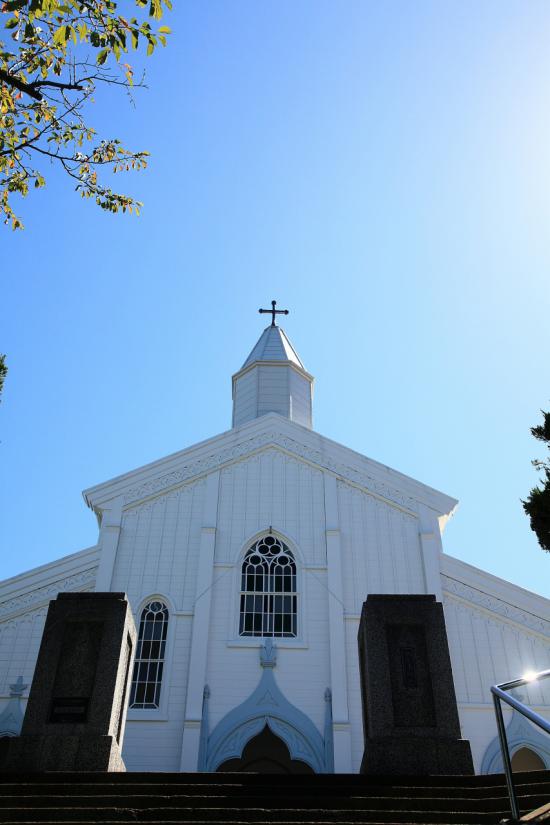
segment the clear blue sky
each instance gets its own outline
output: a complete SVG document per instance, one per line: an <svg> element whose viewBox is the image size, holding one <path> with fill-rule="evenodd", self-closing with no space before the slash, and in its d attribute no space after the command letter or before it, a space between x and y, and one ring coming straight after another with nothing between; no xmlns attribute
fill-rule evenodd
<svg viewBox="0 0 550 825"><path fill-rule="evenodd" d="M231 421L231 380L266 324L256 313L273 298L292 311L283 325L315 380L314 425L319 432L458 498L461 503L444 536L449 553L550 597L550 557L539 549L519 502L538 478L529 461L542 452L528 431L549 405L550 215L550 7L546 0L433 2L226 2L175 0L170 45L146 62L149 90L136 95L136 109L120 96L98 96L91 119L103 132L153 154L147 172L119 178L120 185L146 202L140 219L107 215L74 194L70 183L50 171L47 187L20 204L27 230L0 233L0 266L2 285L0 350L7 353L10 370L0 410L2 576L9 576L96 543L96 522L80 496L82 489L228 429Z"/></svg>

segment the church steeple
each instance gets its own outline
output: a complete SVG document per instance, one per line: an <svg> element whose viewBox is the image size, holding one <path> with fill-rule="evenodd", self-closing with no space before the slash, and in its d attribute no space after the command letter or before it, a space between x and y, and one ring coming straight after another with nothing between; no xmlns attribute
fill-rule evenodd
<svg viewBox="0 0 550 825"><path fill-rule="evenodd" d="M233 427L238 427L269 412L275 412L309 428L312 428L312 408L313 378L307 371L283 329L275 324L276 313L288 314L288 310L276 310L274 300L271 309L259 311L272 313L272 323L265 329L241 368L233 377Z"/></svg>

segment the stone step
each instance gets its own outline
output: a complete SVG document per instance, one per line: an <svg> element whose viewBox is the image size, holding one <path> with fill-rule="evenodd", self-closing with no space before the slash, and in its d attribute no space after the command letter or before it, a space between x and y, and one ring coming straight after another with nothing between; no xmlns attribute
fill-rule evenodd
<svg viewBox="0 0 550 825"><path fill-rule="evenodd" d="M372 810L348 811L319 809L282 809L278 810L258 808L237 809L217 808L205 809L159 808L136 808L50 809L27 809L20 807L0 810L0 823L33 823L54 822L58 823L77 822L81 823L134 822L188 823L210 825L215 823L236 825L240 823L268 823L272 825L306 823L317 825L321 823L340 824L344 822L356 825L360 823L424 823L428 825L497 825L507 812L503 810L498 812L482 813L476 810L454 812L446 810L427 811L423 809L395 810L389 807L384 810Z"/></svg>
<svg viewBox="0 0 550 825"><path fill-rule="evenodd" d="M122 787L118 785L104 784L94 786L87 784L70 784L57 782L50 785L9 783L0 786L1 796L18 795L32 796L57 795L67 795L97 797L111 795L125 796L136 795L182 796L190 798L199 797L238 799L268 795L284 795L292 799L307 798L318 799L319 790L306 787L292 788L275 788L269 784L264 787L243 788L238 786L185 786L131 785ZM325 789L323 795L340 798L350 797L367 798L374 796L408 796L446 798L454 795L473 798L482 798L486 796L506 795L506 785L476 788L418 787L411 785L397 785L392 787L374 786L367 788L342 786L334 789ZM550 782L518 786L518 794L550 793Z"/></svg>
<svg viewBox="0 0 550 825"><path fill-rule="evenodd" d="M270 784L246 788L241 785L178 785L132 784L122 785L102 782L95 785L88 783L62 783L57 780L51 783L23 783L13 782L0 784L0 801L9 797L44 797L48 796L77 797L87 797L91 802L100 798L111 797L128 798L138 796L142 797L185 798L191 800L199 798L237 800L260 798L283 797L297 803L301 800L319 800L319 789L305 786L277 788ZM444 799L458 797L481 801L486 798L497 797L507 798L506 787L503 782L500 786L485 786L462 788L441 786L433 787L408 784L390 786L350 787L344 784L333 789L324 788L323 798L340 800L348 798L365 799L376 797L396 798L405 797ZM550 799L550 781L517 784L518 797L544 795Z"/></svg>
<svg viewBox="0 0 550 825"><path fill-rule="evenodd" d="M308 793L313 794L334 792L338 795L357 794L367 795L385 790L389 793L409 792L412 788L417 794L448 795L458 793L476 795L491 794L506 790L506 785L501 775L498 782L459 785L452 783L431 784L410 779L393 778L393 782L348 782L344 775L339 783L283 783L262 778L262 782L219 782L215 783L187 782L172 783L144 781L135 781L122 783L111 781L112 774L107 780L104 774L99 774L95 782L83 781L81 777L74 780L65 778L62 774L49 774L22 782L12 774L0 782L0 793L18 792L22 790L28 794L40 794L46 792L65 792L69 788L71 792L91 794L143 792L169 794L174 793L197 794L202 795L211 793L224 795L272 792L280 790L293 794ZM541 779L533 779L533 773L528 781L515 781L518 792L529 792L538 787L545 792L550 789L550 775L541 771Z"/></svg>
<svg viewBox="0 0 550 825"><path fill-rule="evenodd" d="M172 808L186 811L203 809L222 808L226 810L261 809L289 809L314 810L320 807L319 796L291 798L287 795L249 796L239 804L239 799L208 795L191 797L184 795L152 795L146 794L89 796L90 795L54 795L46 794L38 796L12 795L0 797L0 810L9 809L68 808L72 809L127 808L149 809ZM460 796L444 797L417 796L413 795L391 796L386 795L363 797L354 796L344 797L323 796L322 808L326 810L382 810L389 808L396 810L407 810L411 809L464 811L475 810L482 812L505 811L508 806L508 798L506 794L475 799ZM520 807L528 812L543 805L548 801L548 794L534 794L520 797Z"/></svg>
<svg viewBox="0 0 550 825"><path fill-rule="evenodd" d="M312 775L298 774L212 773L120 772L107 774L99 772L49 772L47 773L0 773L0 787L7 783L26 784L49 784L53 782L92 784L141 785L145 784L182 785L215 785L249 787L256 785L270 787L278 786L293 787L302 785L313 788L318 787L324 789L334 786L364 787L379 786L413 785L417 787L471 787L505 785L504 775L500 774L477 776L457 776L453 775L433 776L368 776L357 774L320 774ZM530 784L541 781L550 781L550 770L532 772L522 772L514 775L517 784Z"/></svg>
<svg viewBox="0 0 550 825"><path fill-rule="evenodd" d="M128 822L143 822L167 825L178 822L193 825L316 825L407 825L495 825L511 814L503 775L470 777L367 777L356 775L183 774L83 773L56 773L0 776L0 823L39 825L87 825ZM515 775L521 811L525 814L546 804L550 798L550 770Z"/></svg>

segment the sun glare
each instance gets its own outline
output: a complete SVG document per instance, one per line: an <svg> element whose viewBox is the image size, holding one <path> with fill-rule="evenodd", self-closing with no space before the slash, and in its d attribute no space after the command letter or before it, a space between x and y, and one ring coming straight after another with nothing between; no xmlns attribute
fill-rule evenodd
<svg viewBox="0 0 550 825"><path fill-rule="evenodd" d="M521 678L527 682L531 682L535 680L537 676L537 672L533 670L530 670L523 674Z"/></svg>

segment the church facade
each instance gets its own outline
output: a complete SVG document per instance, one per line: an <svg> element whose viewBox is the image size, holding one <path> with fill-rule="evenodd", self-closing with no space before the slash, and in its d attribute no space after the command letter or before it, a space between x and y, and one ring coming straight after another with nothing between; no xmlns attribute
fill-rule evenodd
<svg viewBox="0 0 550 825"><path fill-rule="evenodd" d="M0 735L17 735L34 669L49 600L66 591L127 592L139 633L123 755L128 771L271 770L278 749L303 770L318 772L358 772L364 747L357 637L361 608L368 594L431 594L443 605L462 735L470 740L476 773L488 773L502 770L489 686L550 665L550 601L444 554L442 544L443 529L458 503L454 499L328 439L312 430L313 381L274 315L242 367L233 377L233 422L228 432L84 491L84 499L99 521L98 545L0 583ZM523 716L506 716L511 749L521 767L550 768L550 745ZM525 689L523 698L543 715L550 711L550 685L542 683Z"/></svg>

